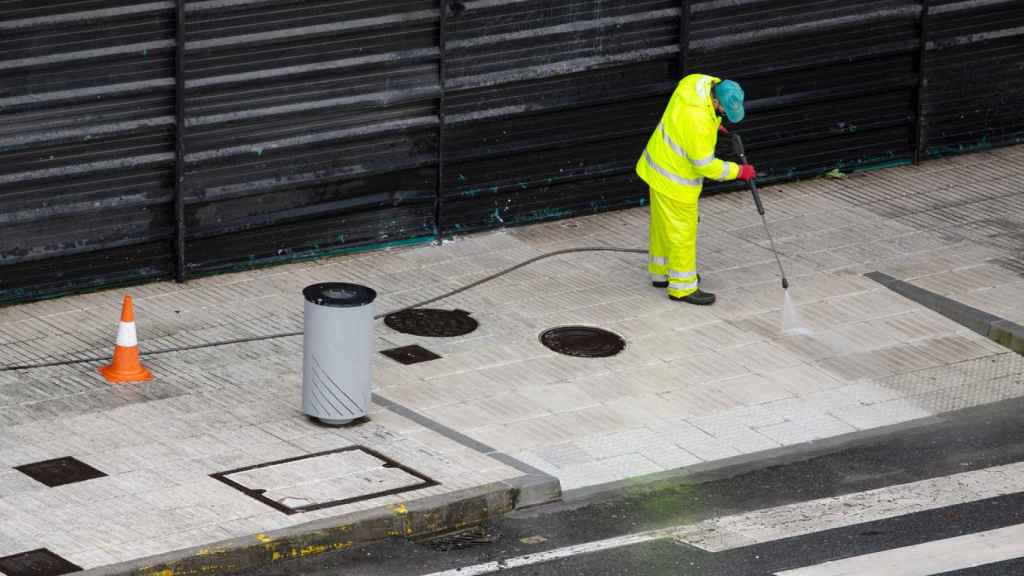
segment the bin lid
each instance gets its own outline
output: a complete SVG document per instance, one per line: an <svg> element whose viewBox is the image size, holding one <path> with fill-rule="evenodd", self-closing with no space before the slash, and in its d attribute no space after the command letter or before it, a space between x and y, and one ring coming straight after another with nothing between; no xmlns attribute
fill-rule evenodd
<svg viewBox="0 0 1024 576"><path fill-rule="evenodd" d="M308 286L303 290L303 295L308 302L322 306L335 307L355 307L362 306L372 303L375 299L377 294L373 289L357 284L333 282L331 283L321 283Z"/></svg>

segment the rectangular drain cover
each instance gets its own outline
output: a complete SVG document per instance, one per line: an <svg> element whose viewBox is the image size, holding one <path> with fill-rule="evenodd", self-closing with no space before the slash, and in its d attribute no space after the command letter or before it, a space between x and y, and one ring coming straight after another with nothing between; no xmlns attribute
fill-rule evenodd
<svg viewBox="0 0 1024 576"><path fill-rule="evenodd" d="M418 345L408 346L381 351L380 353L404 365L410 365L440 359L441 356Z"/></svg>
<svg viewBox="0 0 1024 576"><path fill-rule="evenodd" d="M73 457L65 457L18 466L14 468L49 487L54 487L107 476L106 474Z"/></svg>
<svg viewBox="0 0 1024 576"><path fill-rule="evenodd" d="M295 514L358 502L438 485L434 480L377 452L361 446L350 447L256 465L210 475L214 478L286 514Z"/></svg>
<svg viewBox="0 0 1024 576"><path fill-rule="evenodd" d="M44 548L0 558L0 573L10 576L58 576L80 571L83 569L47 549Z"/></svg>

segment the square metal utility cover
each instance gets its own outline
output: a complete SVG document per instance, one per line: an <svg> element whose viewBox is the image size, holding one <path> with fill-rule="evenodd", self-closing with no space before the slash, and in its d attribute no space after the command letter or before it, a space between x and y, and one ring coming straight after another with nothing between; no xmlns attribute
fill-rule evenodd
<svg viewBox="0 0 1024 576"><path fill-rule="evenodd" d="M0 558L0 572L9 576L57 576L83 570L82 568L44 548Z"/></svg>
<svg viewBox="0 0 1024 576"><path fill-rule="evenodd" d="M418 345L412 345L381 351L380 353L403 364L408 365L439 359L442 357Z"/></svg>
<svg viewBox="0 0 1024 576"><path fill-rule="evenodd" d="M436 481L377 452L361 446L351 446L345 448L261 464L210 475L214 478L286 514L293 514L353 503L438 485Z"/></svg>
<svg viewBox="0 0 1024 576"><path fill-rule="evenodd" d="M50 487L58 486L107 476L106 474L72 457L64 457L15 467L15 469Z"/></svg>

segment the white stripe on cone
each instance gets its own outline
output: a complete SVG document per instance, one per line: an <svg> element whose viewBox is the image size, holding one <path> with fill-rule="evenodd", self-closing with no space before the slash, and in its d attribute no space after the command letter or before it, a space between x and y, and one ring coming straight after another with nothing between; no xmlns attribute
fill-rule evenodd
<svg viewBox="0 0 1024 576"><path fill-rule="evenodd" d="M122 347L133 347L138 345L136 327L135 322L120 322L119 325L116 344Z"/></svg>

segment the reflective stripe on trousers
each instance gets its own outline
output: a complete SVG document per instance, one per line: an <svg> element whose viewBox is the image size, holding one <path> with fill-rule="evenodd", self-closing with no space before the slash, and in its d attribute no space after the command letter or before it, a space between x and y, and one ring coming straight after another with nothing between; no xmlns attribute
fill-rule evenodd
<svg viewBox="0 0 1024 576"><path fill-rule="evenodd" d="M671 291L691 291L695 291L699 286L699 282L694 281L687 283L680 283L670 282L668 289Z"/></svg>
<svg viewBox="0 0 1024 576"><path fill-rule="evenodd" d="M652 189L650 207L650 240L648 268L652 281L659 282L669 281L668 294L677 297L684 297L697 290L696 263L696 249L698 212L696 203L681 202Z"/></svg>
<svg viewBox="0 0 1024 576"><path fill-rule="evenodd" d="M674 270L670 270L668 275L670 279L669 290L689 290L699 288L699 281L695 270L682 272Z"/></svg>

